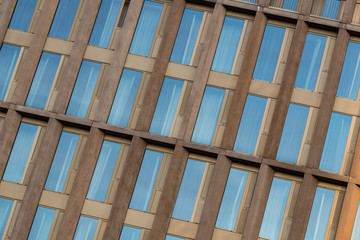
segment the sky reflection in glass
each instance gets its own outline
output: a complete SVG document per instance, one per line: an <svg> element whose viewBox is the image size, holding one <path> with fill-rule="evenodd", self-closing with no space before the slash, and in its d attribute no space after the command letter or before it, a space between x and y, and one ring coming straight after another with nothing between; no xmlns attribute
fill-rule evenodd
<svg viewBox="0 0 360 240"><path fill-rule="evenodd" d="M37 0L17 0L17 3L9 25L9 28L23 31L27 31L29 27L35 8L37 4Z"/></svg>
<svg viewBox="0 0 360 240"><path fill-rule="evenodd" d="M75 234L74 239L72 240L93 240L98 222L98 220L96 219L83 216L80 216L80 217Z"/></svg>
<svg viewBox="0 0 360 240"><path fill-rule="evenodd" d="M140 239L141 229L136 228L127 226L124 225L122 229L121 235L119 239L120 240L138 240Z"/></svg>
<svg viewBox="0 0 360 240"><path fill-rule="evenodd" d="M2 44L0 51L0 101L3 101L7 91L13 72L15 66L21 49L21 47L6 44Z"/></svg>
<svg viewBox="0 0 360 240"><path fill-rule="evenodd" d="M49 34L49 36L64 39L66 40L68 38L74 19L79 4L79 0L60 0L57 9Z"/></svg>
<svg viewBox="0 0 360 240"><path fill-rule="evenodd" d="M38 207L35 216L28 239L29 240L47 240L52 224L55 214L56 211L53 209L51 209L43 207Z"/></svg>
<svg viewBox="0 0 360 240"><path fill-rule="evenodd" d="M13 200L6 199L4 198L0 198L0 234L0 238L3 236L8 219L13 203Z"/></svg>

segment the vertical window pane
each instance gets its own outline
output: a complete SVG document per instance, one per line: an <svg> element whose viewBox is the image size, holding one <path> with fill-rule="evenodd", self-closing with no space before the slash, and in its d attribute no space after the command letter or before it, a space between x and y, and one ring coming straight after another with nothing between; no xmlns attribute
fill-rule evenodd
<svg viewBox="0 0 360 240"><path fill-rule="evenodd" d="M212 139L215 131L216 125L222 104L223 99L225 94L225 90L213 87L207 86L204 93L199 112L198 114L191 141L208 145L211 145Z"/></svg>
<svg viewBox="0 0 360 240"><path fill-rule="evenodd" d="M333 200L335 193L335 191L318 187L315 196L309 220L305 237L305 240L316 239L325 239L326 230L328 221L330 214Z"/></svg>
<svg viewBox="0 0 360 240"><path fill-rule="evenodd" d="M173 212L172 217L185 220L190 221L199 189L206 163L204 162L188 159L188 160L183 177L177 198L175 206Z"/></svg>
<svg viewBox="0 0 360 240"><path fill-rule="evenodd" d="M104 141L98 159L87 195L87 198L92 199L99 201L105 201L105 199L108 189L114 170L121 146L121 144L107 141Z"/></svg>
<svg viewBox="0 0 360 240"><path fill-rule="evenodd" d="M94 237L96 229L98 222L98 220L96 219L83 216L81 216L79 220L77 228L75 233L74 240L92 240Z"/></svg>
<svg viewBox="0 0 360 240"><path fill-rule="evenodd" d="M13 203L13 201L8 199L0 198L0 234L0 239L4 234L5 229L8 219Z"/></svg>
<svg viewBox="0 0 360 240"><path fill-rule="evenodd" d="M246 21L230 17L225 17L225 18L218 44L214 58L212 66L212 70L230 73L232 68L236 53L239 42L243 28L244 22Z"/></svg>
<svg viewBox="0 0 360 240"><path fill-rule="evenodd" d="M142 163L137 180L130 204L130 208L137 209L143 211L147 211L153 191L155 183L160 166L163 155L163 153L146 150Z"/></svg>
<svg viewBox="0 0 360 240"><path fill-rule="evenodd" d="M219 228L226 229L231 231L234 230L239 210L243 195L246 182L248 176L248 172L241 170L231 168L228 178L224 194L222 200L216 223L216 227Z"/></svg>
<svg viewBox="0 0 360 240"><path fill-rule="evenodd" d="M308 33L305 43L296 79L294 87L301 88L313 91L315 88L317 80L322 59L325 47L326 42L326 38L327 37Z"/></svg>
<svg viewBox="0 0 360 240"><path fill-rule="evenodd" d="M355 220L352 233L351 238L351 240L355 240L360 239L360 201L358 206ZM1 230L0 228L0 232L1 234ZM1 223L0 225L1 227Z"/></svg>
<svg viewBox="0 0 360 240"><path fill-rule="evenodd" d="M277 154L276 159L287 162L291 163L296 164L303 137L309 111L309 107L302 106L294 104L290 104L288 110L287 116L285 122L283 131L281 137L279 148Z"/></svg>
<svg viewBox="0 0 360 240"><path fill-rule="evenodd" d="M182 238L176 237L168 235L167 234L165 240L185 240Z"/></svg>
<svg viewBox="0 0 360 240"><path fill-rule="evenodd" d="M175 114L178 103L182 89L183 85L183 81L167 78L165 78L162 87L156 107L150 128L149 132L167 136L169 135Z"/></svg>
<svg viewBox="0 0 360 240"><path fill-rule="evenodd" d="M272 82L277 64L285 32L285 28L278 27L267 25L263 37L262 42L258 56L255 68L253 75L253 78L270 82Z"/></svg>
<svg viewBox="0 0 360 240"><path fill-rule="evenodd" d="M18 0L10 23L9 28L15 29L23 31L27 31L29 27L32 18L37 2L37 0Z"/></svg>
<svg viewBox="0 0 360 240"><path fill-rule="evenodd" d="M49 36L64 39L66 40L68 38L77 9L79 4L79 0L60 0L57 9L49 34Z"/></svg>
<svg viewBox="0 0 360 240"><path fill-rule="evenodd" d="M339 173L341 168L342 162L347 140L352 118L351 116L336 113L332 113L328 130L323 151L319 169L337 173Z"/></svg>
<svg viewBox="0 0 360 240"><path fill-rule="evenodd" d="M26 101L25 105L36 108L43 109L45 107L50 90L60 61L61 56L60 55L44 52L43 52L38 66Z"/></svg>
<svg viewBox="0 0 360 240"><path fill-rule="evenodd" d="M118 13L120 9L122 1L120 0L103 0L100 7L92 32L89 43L91 45L107 48L114 28Z"/></svg>
<svg viewBox="0 0 360 240"><path fill-rule="evenodd" d="M190 64L191 57L193 52L198 33L201 23L203 16L203 12L189 9L185 9L183 15L180 26L178 31L177 36L172 53L170 61L185 64Z"/></svg>
<svg viewBox="0 0 360 240"><path fill-rule="evenodd" d="M340 5L340 1L336 0L325 0L325 3L323 8L322 17L336 19L339 9Z"/></svg>
<svg viewBox="0 0 360 240"><path fill-rule="evenodd" d="M158 3L145 0L142 10L136 29L129 52L135 54L146 56L150 55L149 54L154 37L160 17L162 11L163 5L162 3Z"/></svg>
<svg viewBox="0 0 360 240"><path fill-rule="evenodd" d="M138 240L140 239L141 229L136 228L127 226L124 225L122 229L121 235L119 240Z"/></svg>
<svg viewBox="0 0 360 240"><path fill-rule="evenodd" d="M101 69L101 65L102 64L84 60L82 63L70 101L66 114L69 115L78 117L85 118L89 107L90 103L99 75Z"/></svg>
<svg viewBox="0 0 360 240"><path fill-rule="evenodd" d="M360 83L360 43L349 42L345 58L343 67L339 84L337 92L337 96L348 98L355 100L357 99Z"/></svg>
<svg viewBox="0 0 360 240"><path fill-rule="evenodd" d="M38 207L31 229L28 239L31 240L47 240L55 214L55 210L53 209L46 208L42 207Z"/></svg>
<svg viewBox="0 0 360 240"><path fill-rule="evenodd" d="M59 142L52 164L45 186L45 189L60 192L62 192L69 170L75 151L78 141L80 135L64 132L63 132L60 138Z"/></svg>
<svg viewBox="0 0 360 240"><path fill-rule="evenodd" d="M296 7L297 7L298 0L284 0L283 7L281 8L289 10L296 11Z"/></svg>
<svg viewBox="0 0 360 240"><path fill-rule="evenodd" d="M24 123L21 123L10 155L4 174L3 179L9 181L20 183L23 175L24 171L33 143L38 128L37 126Z"/></svg>
<svg viewBox="0 0 360 240"><path fill-rule="evenodd" d="M131 113L138 89L142 76L142 72L132 70L124 69L122 75L115 97L109 117L108 123L111 124L123 127L127 127L128 123Z"/></svg>
<svg viewBox="0 0 360 240"><path fill-rule="evenodd" d="M282 223L283 217L285 210L291 185L291 181L275 178L274 177L272 184L264 215L259 236L260 237L268 239L278 239L280 230Z"/></svg>
<svg viewBox="0 0 360 240"><path fill-rule="evenodd" d="M244 109L242 116L233 150L236 151L251 154L255 153L254 152L258 137L263 117L267 101L267 99L265 98L249 95L248 94L246 101Z"/></svg>
<svg viewBox="0 0 360 240"><path fill-rule="evenodd" d="M13 71L17 61L21 48L19 47L6 44L3 44L0 51L0 101L3 101L11 78L13 74Z"/></svg>

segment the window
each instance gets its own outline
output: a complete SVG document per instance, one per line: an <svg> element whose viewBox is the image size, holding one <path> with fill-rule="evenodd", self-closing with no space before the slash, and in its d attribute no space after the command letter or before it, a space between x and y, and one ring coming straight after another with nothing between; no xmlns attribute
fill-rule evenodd
<svg viewBox="0 0 360 240"><path fill-rule="evenodd" d="M319 169L336 173L340 173L341 167L346 145L351 123L353 117L337 113L332 113L324 147L320 164Z"/></svg>
<svg viewBox="0 0 360 240"><path fill-rule="evenodd" d="M209 86L208 85L205 89L204 95L201 104L194 129L191 141L208 145L211 145L213 136L216 128L216 126L220 112L225 93L225 90Z"/></svg>
<svg viewBox="0 0 360 240"><path fill-rule="evenodd" d="M93 239L94 237L98 222L98 220L93 218L82 216L80 216L80 217L75 234L74 239L75 240Z"/></svg>
<svg viewBox="0 0 360 240"><path fill-rule="evenodd" d="M6 44L2 44L2 46L0 50L0 101L4 101L7 90L11 79L13 74L14 69L18 59L19 54L21 49L20 47Z"/></svg>
<svg viewBox="0 0 360 240"><path fill-rule="evenodd" d="M48 237L52 224L53 220L55 216L55 211L56 210L43 207L38 207L35 216L30 232L28 239L31 240L37 240L44 239L44 240L48 239Z"/></svg>
<svg viewBox="0 0 360 240"><path fill-rule="evenodd" d="M33 125L25 123L21 123L10 155L3 177L3 180L19 183L21 183L27 163L33 148L33 143L38 130L38 126Z"/></svg>
<svg viewBox="0 0 360 240"><path fill-rule="evenodd" d="M325 18L338 19L340 18L342 10L342 7L339 6L343 4L342 2L338 0L316 0L318 1L314 1L313 4L311 14L320 16Z"/></svg>
<svg viewBox="0 0 360 240"><path fill-rule="evenodd" d="M228 73L231 73L233 66L234 61L238 46L241 35L245 21L243 20L230 17L225 17L225 18L221 33L219 40L214 58L211 69L217 71Z"/></svg>
<svg viewBox="0 0 360 240"><path fill-rule="evenodd" d="M359 228L360 224L360 201L357 209L357 211L355 221L353 227L352 235L351 236L351 240L353 240L360 239L360 226Z"/></svg>
<svg viewBox="0 0 360 240"><path fill-rule="evenodd" d="M3 198L0 198L0 213L1 211L0 218L0 239L4 234L5 228L7 224L7 223L13 204L14 201L12 200L7 199Z"/></svg>
<svg viewBox="0 0 360 240"><path fill-rule="evenodd" d="M37 4L37 0L18 0L10 23L9 28L15 29L23 31L28 31L29 26L36 6Z"/></svg>
<svg viewBox="0 0 360 240"><path fill-rule="evenodd" d="M180 26L177 35L170 60L170 61L179 63L189 65L193 52L198 34L204 13L200 11L189 9L186 8L184 11Z"/></svg>
<svg viewBox="0 0 360 240"><path fill-rule="evenodd" d="M122 2L122 0L103 0L100 7L92 32L89 42L89 44L105 48L107 48L109 44L110 40L116 21Z"/></svg>
<svg viewBox="0 0 360 240"><path fill-rule="evenodd" d="M144 3L142 10L136 29L132 42L129 52L135 54L146 56L149 55L152 44L161 14L163 6L163 4L146 0Z"/></svg>
<svg viewBox="0 0 360 240"><path fill-rule="evenodd" d="M254 152L257 142L259 133L263 118L265 109L267 102L266 98L250 95L248 95L246 101L242 116L237 135L233 150L235 151L242 152L250 154L254 154Z"/></svg>
<svg viewBox="0 0 360 240"><path fill-rule="evenodd" d="M67 110L66 114L69 115L84 118L86 117L90 103L100 72L102 64L84 60L82 63L72 94Z"/></svg>
<svg viewBox="0 0 360 240"><path fill-rule="evenodd" d="M141 229L133 227L126 226L124 225L122 229L121 235L119 240L139 240L140 238L141 233Z"/></svg>
<svg viewBox="0 0 360 240"><path fill-rule="evenodd" d="M175 236L166 235L166 236L165 240L184 240L184 238L175 237Z"/></svg>
<svg viewBox="0 0 360 240"><path fill-rule="evenodd" d="M308 33L306 39L298 71L297 76L294 87L310 90L314 92L317 81L320 67L322 59L324 52L326 41L327 38L324 36Z"/></svg>
<svg viewBox="0 0 360 240"><path fill-rule="evenodd" d="M183 81L169 78L165 78L162 87L156 107L150 128L149 132L162 135L169 136L178 103L183 86Z"/></svg>
<svg viewBox="0 0 360 240"><path fill-rule="evenodd" d="M267 25L263 37L262 42L258 56L253 76L254 80L255 79L263 80L268 82L272 82L275 72L283 40L285 33L285 28Z"/></svg>
<svg viewBox="0 0 360 240"><path fill-rule="evenodd" d="M123 127L127 127L128 123L133 107L137 93L141 80L142 76L142 72L134 71L135 70L124 69L120 81L115 97L109 117L108 123L111 124Z"/></svg>
<svg viewBox="0 0 360 240"><path fill-rule="evenodd" d="M58 68L61 57L61 55L54 54L45 52L43 52L34 77L25 105L31 107L42 109L44 109L46 105L49 94Z"/></svg>
<svg viewBox="0 0 360 240"><path fill-rule="evenodd" d="M270 2L270 6L286 9L286 10L297 11L298 5L299 5L298 0L271 0Z"/></svg>

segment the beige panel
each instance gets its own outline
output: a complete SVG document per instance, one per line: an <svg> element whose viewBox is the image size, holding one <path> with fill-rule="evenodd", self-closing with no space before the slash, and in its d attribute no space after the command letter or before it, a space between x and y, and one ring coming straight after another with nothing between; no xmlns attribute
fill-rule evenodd
<svg viewBox="0 0 360 240"><path fill-rule="evenodd" d="M253 79L251 82L250 86L249 93L252 94L263 96L271 98L277 98L280 89L280 85L275 83L270 83L265 81Z"/></svg>
<svg viewBox="0 0 360 240"><path fill-rule="evenodd" d="M212 240L225 240L223 239L230 240L237 240L241 239L241 234L224 230L216 228L215 227L213 235Z"/></svg>
<svg viewBox="0 0 360 240"><path fill-rule="evenodd" d="M113 58L114 52L113 50L106 49L94 46L88 46L85 53L84 58L85 59L102 63L106 63L110 64L111 63Z"/></svg>
<svg viewBox="0 0 360 240"><path fill-rule="evenodd" d="M125 219L124 223L127 225L131 225L147 229L151 229L155 215L150 213L139 211L131 209L128 209Z"/></svg>
<svg viewBox="0 0 360 240"><path fill-rule="evenodd" d="M96 201L92 200L86 199L84 203L83 210L82 208L81 214L93 216L97 218L108 219L110 214L111 206L111 205Z"/></svg>
<svg viewBox="0 0 360 240"><path fill-rule="evenodd" d="M26 190L26 186L11 182L8 182L3 180L3 181L0 182L0 195L5 197L13 199L22 200L24 196Z"/></svg>
<svg viewBox="0 0 360 240"><path fill-rule="evenodd" d="M320 93L307 90L299 88L294 88L293 94L291 100L292 103L304 105L312 107L317 107L317 109L320 105L322 94Z"/></svg>
<svg viewBox="0 0 360 240"><path fill-rule="evenodd" d="M168 231L169 234L181 236L186 238L190 238L194 239L195 238L198 226L198 224L184 221L176 219L171 219L169 226Z"/></svg>
<svg viewBox="0 0 360 240"><path fill-rule="evenodd" d="M72 47L73 47L73 42L68 41L60 39L49 37L48 37L45 43L44 50L44 51L53 52L59 54L70 55Z"/></svg>
<svg viewBox="0 0 360 240"><path fill-rule="evenodd" d="M25 32L18 30L12 29L8 29L4 39L4 43L6 43L16 45L29 47L31 43L33 35L32 33Z"/></svg>
<svg viewBox="0 0 360 240"><path fill-rule="evenodd" d="M125 68L130 68L139 70L147 72L151 72L153 68L155 61L155 59L149 58L142 56L130 54L128 54L125 63Z"/></svg>
<svg viewBox="0 0 360 240"><path fill-rule="evenodd" d="M360 114L360 102L345 98L340 97L336 97L334 106L333 111L351 115L359 116Z"/></svg>
<svg viewBox="0 0 360 240"><path fill-rule="evenodd" d="M228 89L235 89L237 82L238 78L236 75L232 75L215 71L210 71L209 77L208 80L207 85L211 85L216 87L220 87Z"/></svg>
<svg viewBox="0 0 360 240"><path fill-rule="evenodd" d="M69 196L65 194L63 194L56 192L45 190L44 190L41 196L39 204L44 206L54 208L61 209L65 209L68 199Z"/></svg>
<svg viewBox="0 0 360 240"><path fill-rule="evenodd" d="M176 63L170 62L166 71L165 75L171 77L186 80L193 81L195 76L196 70L196 68L194 67Z"/></svg>

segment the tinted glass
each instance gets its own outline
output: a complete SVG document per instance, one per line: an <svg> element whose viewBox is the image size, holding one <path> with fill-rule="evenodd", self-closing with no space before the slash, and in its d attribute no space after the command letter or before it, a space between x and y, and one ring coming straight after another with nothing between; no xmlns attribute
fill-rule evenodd
<svg viewBox="0 0 360 240"><path fill-rule="evenodd" d="M93 240L98 222L98 220L97 219L89 218L90 217L81 216L78 223L74 238L74 240Z"/></svg>
<svg viewBox="0 0 360 240"><path fill-rule="evenodd" d="M31 229L28 239L31 240L47 240L52 224L55 214L55 210L53 209L46 208L42 207L38 207Z"/></svg>
<svg viewBox="0 0 360 240"><path fill-rule="evenodd" d="M120 238L119 240L138 240L140 239L141 229L136 228L127 226L123 226Z"/></svg>
<svg viewBox="0 0 360 240"><path fill-rule="evenodd" d="M0 198L0 234L0 238L4 235L4 231L7 223L10 212L13 204L13 200L6 199L4 198Z"/></svg>
<svg viewBox="0 0 360 240"><path fill-rule="evenodd" d="M32 18L37 2L37 0L18 0L10 23L9 28L15 29L23 31L27 31L29 27Z"/></svg>

